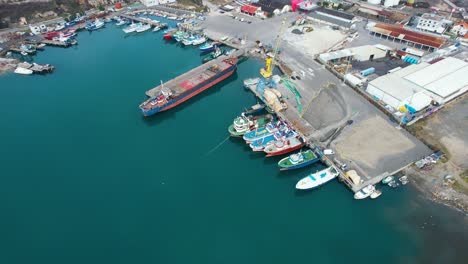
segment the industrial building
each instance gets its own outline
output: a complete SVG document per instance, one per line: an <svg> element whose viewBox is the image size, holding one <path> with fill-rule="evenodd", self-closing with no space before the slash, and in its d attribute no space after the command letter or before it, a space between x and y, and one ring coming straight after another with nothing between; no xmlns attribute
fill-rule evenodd
<svg viewBox="0 0 468 264"><path fill-rule="evenodd" d="M317 7L319 8L311 9L312 11L307 14L307 15L309 19L322 21L327 23L339 26L346 28L350 28L353 24L355 20L355 16L351 14L338 11L335 10L322 7Z"/></svg>
<svg viewBox="0 0 468 264"><path fill-rule="evenodd" d="M446 42L445 38L433 36L426 34L418 32L411 31L406 29L401 26L370 22L367 24L367 28L370 32L372 34L378 37L405 44L412 45L418 48L431 50L441 48Z"/></svg>
<svg viewBox="0 0 468 264"><path fill-rule="evenodd" d="M334 63L340 60L350 60L348 59L359 61L366 61L383 58L387 56L391 48L383 45L377 44L379 45L367 45L345 49L340 50L327 53L320 54L319 57L320 60L327 63L329 62Z"/></svg>
<svg viewBox="0 0 468 264"><path fill-rule="evenodd" d="M387 74L372 81L368 85L366 91L376 99L382 101L387 105L397 110L404 111L409 110L413 112L417 112L423 110L432 103L444 104L466 92L468 88L468 63L452 57L448 57L433 63L429 63L425 62L408 66L397 71Z"/></svg>
<svg viewBox="0 0 468 264"><path fill-rule="evenodd" d="M425 13L420 17L416 26L416 28L422 31L426 31L436 33L442 34L451 23L451 21L447 20L442 16L437 15L432 13Z"/></svg>

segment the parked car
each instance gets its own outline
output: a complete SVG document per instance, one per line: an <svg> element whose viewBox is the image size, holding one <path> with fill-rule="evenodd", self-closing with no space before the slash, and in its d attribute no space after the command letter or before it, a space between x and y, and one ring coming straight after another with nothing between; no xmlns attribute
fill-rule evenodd
<svg viewBox="0 0 468 264"><path fill-rule="evenodd" d="M425 2L417 2L413 4L413 7L416 8L428 8L430 7L429 3Z"/></svg>

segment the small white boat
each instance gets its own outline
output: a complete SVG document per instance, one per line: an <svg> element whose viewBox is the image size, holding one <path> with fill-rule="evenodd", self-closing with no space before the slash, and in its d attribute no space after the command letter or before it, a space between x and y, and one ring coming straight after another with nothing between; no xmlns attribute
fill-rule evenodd
<svg viewBox="0 0 468 264"><path fill-rule="evenodd" d="M394 177L392 176L388 176L381 181L383 185L384 184L387 184L392 181L393 181Z"/></svg>
<svg viewBox="0 0 468 264"><path fill-rule="evenodd" d="M364 199L368 197L375 191L375 187L372 185L368 185L362 189L354 195L354 199Z"/></svg>
<svg viewBox="0 0 468 264"><path fill-rule="evenodd" d="M375 199L379 197L382 193L381 191L376 189L375 191L371 193L370 197L371 199Z"/></svg>
<svg viewBox="0 0 468 264"><path fill-rule="evenodd" d="M303 190L315 188L320 186L332 180L338 176L339 174L338 170L337 170L332 166L329 167L323 170L313 173L302 179L296 184L296 189L300 189Z"/></svg>
<svg viewBox="0 0 468 264"><path fill-rule="evenodd" d="M399 181L400 181L402 185L406 185L409 181L407 176L406 175L401 177L400 176Z"/></svg>
<svg viewBox="0 0 468 264"><path fill-rule="evenodd" d="M167 19L174 20L178 19L177 18L176 16L170 16L168 17L167 18Z"/></svg>
<svg viewBox="0 0 468 264"><path fill-rule="evenodd" d="M17 67L14 71L15 73L25 75L29 75L33 73L33 71L32 70L20 67Z"/></svg>
<svg viewBox="0 0 468 264"><path fill-rule="evenodd" d="M151 29L151 25L149 24L144 24L140 26L136 29L137 34L138 33L140 33L148 30Z"/></svg>
<svg viewBox="0 0 468 264"><path fill-rule="evenodd" d="M29 54L27 52L23 51L21 51L20 54L24 56L27 56Z"/></svg>
<svg viewBox="0 0 468 264"><path fill-rule="evenodd" d="M121 26L126 24L126 21L122 19L120 20L116 23L116 26Z"/></svg>
<svg viewBox="0 0 468 264"><path fill-rule="evenodd" d="M155 32L159 31L161 28L157 26L151 31Z"/></svg>
<svg viewBox="0 0 468 264"><path fill-rule="evenodd" d="M133 23L123 29L124 32L127 33L131 33L136 31L139 26L139 23L135 24L136 23Z"/></svg>
<svg viewBox="0 0 468 264"><path fill-rule="evenodd" d="M192 45L198 45L202 44L206 42L206 38L204 37L198 37L196 38L192 41Z"/></svg>
<svg viewBox="0 0 468 264"><path fill-rule="evenodd" d="M65 24L57 24L55 28L55 31L59 31L65 28Z"/></svg>

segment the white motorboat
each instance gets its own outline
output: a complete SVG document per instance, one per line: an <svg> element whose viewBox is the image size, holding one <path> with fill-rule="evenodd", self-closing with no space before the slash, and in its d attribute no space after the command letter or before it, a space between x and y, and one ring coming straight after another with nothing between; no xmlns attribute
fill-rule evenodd
<svg viewBox="0 0 468 264"><path fill-rule="evenodd" d="M196 38L192 41L192 45L198 45L202 44L206 42L206 38L204 37L198 37Z"/></svg>
<svg viewBox="0 0 468 264"><path fill-rule="evenodd" d="M329 167L323 170L313 173L302 179L296 184L296 189L299 189L304 190L309 189L316 188L332 180L338 176L339 174L338 170L336 169L332 166Z"/></svg>
<svg viewBox="0 0 468 264"><path fill-rule="evenodd" d="M126 33L130 33L135 32L140 25L140 23L133 23L123 29L124 32Z"/></svg>
<svg viewBox="0 0 468 264"><path fill-rule="evenodd" d="M159 31L161 28L157 26L151 31L155 32Z"/></svg>
<svg viewBox="0 0 468 264"><path fill-rule="evenodd" d="M407 176L406 175L401 177L400 176L399 181L400 181L402 185L406 185L409 181Z"/></svg>
<svg viewBox="0 0 468 264"><path fill-rule="evenodd" d="M354 199L364 199L368 197L375 191L375 187L372 185L368 185L362 189L354 195Z"/></svg>
<svg viewBox="0 0 468 264"><path fill-rule="evenodd" d="M371 193L370 197L371 199L375 199L379 197L382 193L381 191L376 189L375 191Z"/></svg>
<svg viewBox="0 0 468 264"><path fill-rule="evenodd" d="M59 31L65 28L65 24L60 24L60 23L56 25L55 30L55 31Z"/></svg>
<svg viewBox="0 0 468 264"><path fill-rule="evenodd" d="M170 16L168 17L167 18L167 19L174 20L178 19L177 18L176 16Z"/></svg>
<svg viewBox="0 0 468 264"><path fill-rule="evenodd" d="M33 73L33 71L32 70L21 67L17 67L14 71L15 73L25 75L29 75Z"/></svg>
<svg viewBox="0 0 468 264"><path fill-rule="evenodd" d="M126 21L123 19L121 19L117 21L116 26L122 26L126 24Z"/></svg>
<svg viewBox="0 0 468 264"><path fill-rule="evenodd" d="M148 30L151 29L151 25L149 24L144 24L140 26L136 29L137 34L138 33L140 33Z"/></svg>

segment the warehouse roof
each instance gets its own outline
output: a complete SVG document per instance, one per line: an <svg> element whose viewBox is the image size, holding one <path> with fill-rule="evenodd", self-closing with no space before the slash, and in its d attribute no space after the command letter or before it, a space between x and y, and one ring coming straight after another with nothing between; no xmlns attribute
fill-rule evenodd
<svg viewBox="0 0 468 264"><path fill-rule="evenodd" d="M464 87L468 85L468 68L468 63L458 59L450 57L448 57L429 66L419 71L405 77L405 79L418 85L444 98L449 96Z"/></svg>
<svg viewBox="0 0 468 264"><path fill-rule="evenodd" d="M417 32L411 31L399 26L378 23L369 28L371 31L389 36L400 39L436 48L441 48L446 41L444 38L438 37L433 36Z"/></svg>
<svg viewBox="0 0 468 264"><path fill-rule="evenodd" d="M427 95L440 102L446 100L451 99L451 96L457 93L461 93L468 88L468 63L455 58L449 57L435 63L431 64L424 62L419 64L411 65L395 72L385 75L374 80L369 83L371 85L401 101L406 100L418 92L422 91Z"/></svg>

